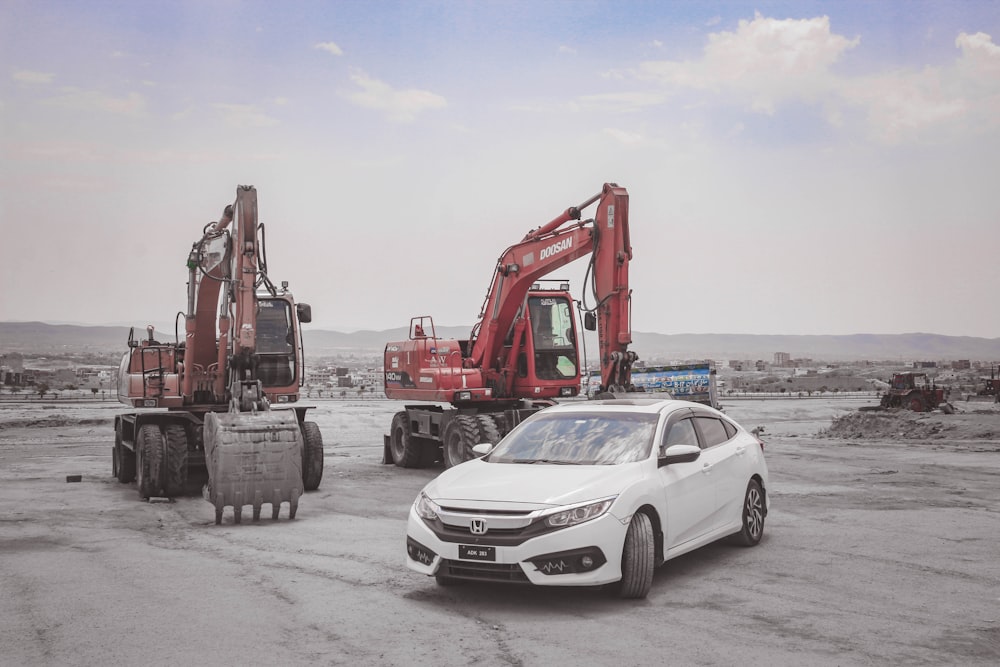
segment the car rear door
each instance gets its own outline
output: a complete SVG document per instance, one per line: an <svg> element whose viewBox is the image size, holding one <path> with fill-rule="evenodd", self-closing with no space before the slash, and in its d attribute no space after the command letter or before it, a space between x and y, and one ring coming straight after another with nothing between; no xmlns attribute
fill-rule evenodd
<svg viewBox="0 0 1000 667"><path fill-rule="evenodd" d="M718 528L739 518L741 514L743 497L749 475L747 471L746 443L740 439L738 429L722 417L707 412L697 414L693 417L704 447L701 458L712 488L714 501L714 509L711 521L712 528Z"/></svg>

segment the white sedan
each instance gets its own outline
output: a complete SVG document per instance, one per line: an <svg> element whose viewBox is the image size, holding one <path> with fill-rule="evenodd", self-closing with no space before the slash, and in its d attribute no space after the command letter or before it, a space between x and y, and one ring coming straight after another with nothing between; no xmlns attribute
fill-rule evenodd
<svg viewBox="0 0 1000 667"><path fill-rule="evenodd" d="M474 451L483 456L444 471L420 492L409 513L406 544L408 568L435 577L441 585L457 580L499 581L556 586L596 586L616 583L621 597L645 598L651 586L654 568L667 560L727 536L745 546L760 542L768 509L768 475L761 442L721 412L697 403L642 398L593 401L563 404L540 411L516 427L494 447L478 444Z"/></svg>

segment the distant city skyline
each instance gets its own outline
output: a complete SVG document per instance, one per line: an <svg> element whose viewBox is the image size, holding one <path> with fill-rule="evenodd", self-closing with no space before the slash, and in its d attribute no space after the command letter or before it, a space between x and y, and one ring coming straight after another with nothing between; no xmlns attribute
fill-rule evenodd
<svg viewBox="0 0 1000 667"><path fill-rule="evenodd" d="M1000 14L994 1L649 3L645 2L256 2L102 3L14 0L0 5L0 273L0 320L91 324L169 322L185 307L186 255L206 223L218 217L241 183L257 186L272 281L288 280L298 300L312 304L315 328L343 331L405 327L412 316L431 314L440 326L475 323L499 253L533 229L615 181L630 193L632 328L648 332L830 335L921 332L991 338L1000 337L1000 310L995 305L1000 239L1000 201L994 193L1000 142ZM583 260L552 276L569 279L577 299L584 295Z"/></svg>

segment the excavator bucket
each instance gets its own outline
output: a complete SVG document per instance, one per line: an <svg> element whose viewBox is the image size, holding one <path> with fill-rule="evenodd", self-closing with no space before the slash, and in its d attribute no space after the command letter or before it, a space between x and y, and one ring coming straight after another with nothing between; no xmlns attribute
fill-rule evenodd
<svg viewBox="0 0 1000 667"><path fill-rule="evenodd" d="M303 492L302 455L304 443L295 412L290 410L268 410L255 413L248 412L206 413L204 423L204 442L209 481L204 490L204 498L214 505L216 512L216 524L220 524L225 506L233 506L234 523L240 523L243 505L253 505L253 520L258 521L262 505L268 502L272 508L272 518L277 520L282 502L289 502L289 519L295 518L299 498Z"/></svg>

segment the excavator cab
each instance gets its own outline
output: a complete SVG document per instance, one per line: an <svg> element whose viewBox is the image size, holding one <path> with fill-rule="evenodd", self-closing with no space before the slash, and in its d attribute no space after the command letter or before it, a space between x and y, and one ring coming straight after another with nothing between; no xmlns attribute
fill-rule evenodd
<svg viewBox="0 0 1000 667"><path fill-rule="evenodd" d="M580 379L576 324L574 316L572 295L565 291L536 290L529 293L526 302L528 324L517 357L517 376L514 381L515 390L534 387L533 391L541 397L573 396L578 393Z"/></svg>
<svg viewBox="0 0 1000 667"><path fill-rule="evenodd" d="M261 298L258 303L257 340L258 377L266 390L273 388L297 387L297 364L295 363L298 351L295 320L290 302L280 298Z"/></svg>

